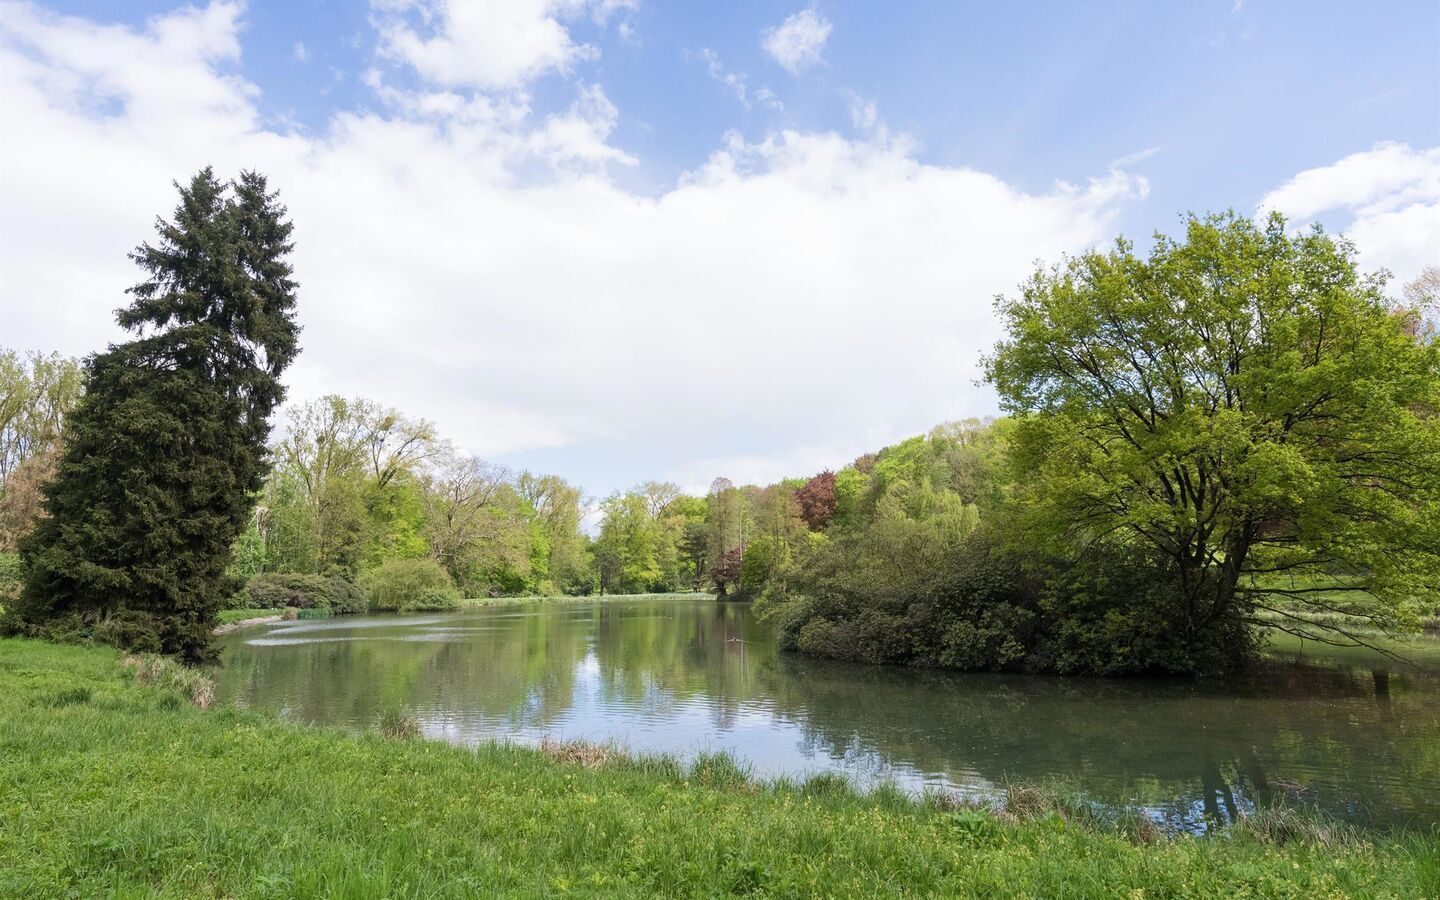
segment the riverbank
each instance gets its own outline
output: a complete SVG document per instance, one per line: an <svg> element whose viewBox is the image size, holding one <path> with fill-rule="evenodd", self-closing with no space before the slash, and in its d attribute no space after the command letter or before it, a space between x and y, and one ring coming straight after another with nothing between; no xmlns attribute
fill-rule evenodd
<svg viewBox="0 0 1440 900"><path fill-rule="evenodd" d="M703 592L687 592L663 594L616 594L599 596L559 595L525 596L463 599L456 604L440 607L419 607L404 611L408 613L439 612L462 612L468 610L542 603L547 604L573 604L654 599L680 599L713 600L716 595ZM218 615L219 624L212 632L218 636L243 628L297 618L292 610L287 616L286 610L254 608L221 610ZM319 617L329 617L329 613L318 609Z"/></svg>
<svg viewBox="0 0 1440 900"><path fill-rule="evenodd" d="M1207 838L1160 838L1149 829L1093 822L1042 804L997 815L946 802L918 802L890 789L862 797L826 776L799 785L754 783L724 756L684 766L663 758L641 759L555 748L556 759L534 749L489 745L475 749L295 725L231 708L198 709L191 700L206 694L194 681L158 678L147 684L111 650L8 639L0 642L0 895L50 896L153 892L164 896L539 896L543 895L700 896L748 892L789 896L965 895L1170 896L1424 896L1440 889L1440 854L1433 835L1386 836L1312 827L1293 817L1259 818Z"/></svg>

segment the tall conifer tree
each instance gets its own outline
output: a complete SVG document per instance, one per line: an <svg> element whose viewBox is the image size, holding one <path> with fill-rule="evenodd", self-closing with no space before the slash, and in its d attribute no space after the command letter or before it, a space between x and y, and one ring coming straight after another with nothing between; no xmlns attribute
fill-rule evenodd
<svg viewBox="0 0 1440 900"><path fill-rule="evenodd" d="M221 600L229 589L225 576L231 546L249 518L251 500L267 472L266 442L270 416L284 396L279 377L298 352L294 281L289 263L291 225L263 176L249 171L227 186L207 167L182 188L173 221L157 221L158 241L138 247L131 255L146 277L129 291L134 302L117 312L117 321L137 336L87 360L85 397L69 421L57 477L45 490L49 514L21 546L27 581L13 615L19 628L39 634L91 628L96 636L125 647L175 654L193 662L211 658L210 638Z"/></svg>

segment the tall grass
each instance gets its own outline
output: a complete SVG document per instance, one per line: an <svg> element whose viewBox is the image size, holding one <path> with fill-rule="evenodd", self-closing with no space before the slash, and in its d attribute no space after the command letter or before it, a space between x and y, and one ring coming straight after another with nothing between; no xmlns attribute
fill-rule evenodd
<svg viewBox="0 0 1440 900"><path fill-rule="evenodd" d="M910 797L888 786L861 792L841 778L820 775L802 783L760 781L731 756L641 757L580 745L462 747L295 725L234 708L197 706L197 674L141 658L127 663L107 649L3 639L0 643L0 896L334 897L755 896L1424 897L1440 891L1439 834L1385 835L1322 831L1299 815L1259 816L1209 838L1141 836L1070 811L1064 798L1010 788L1003 806Z"/></svg>

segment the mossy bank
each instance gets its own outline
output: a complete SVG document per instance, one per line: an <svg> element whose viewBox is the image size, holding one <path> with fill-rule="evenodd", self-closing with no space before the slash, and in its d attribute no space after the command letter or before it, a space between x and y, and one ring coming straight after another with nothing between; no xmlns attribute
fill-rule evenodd
<svg viewBox="0 0 1440 900"><path fill-rule="evenodd" d="M196 679L155 666L125 665L116 651L12 639L0 641L0 896L710 896L745 893L761 896L1360 896L1421 897L1440 892L1440 840L1436 834L1360 835L1285 818L1250 822L1208 837L1164 837L1120 823L1101 824L1046 807L995 814L884 790L860 796L832 777L796 784L756 784L723 756L687 764L565 748L456 747L436 742L291 725L265 716L213 705Z"/></svg>

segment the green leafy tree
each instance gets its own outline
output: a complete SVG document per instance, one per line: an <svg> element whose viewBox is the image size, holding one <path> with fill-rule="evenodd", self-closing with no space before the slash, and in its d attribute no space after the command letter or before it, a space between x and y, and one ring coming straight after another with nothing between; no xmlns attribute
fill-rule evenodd
<svg viewBox="0 0 1440 900"><path fill-rule="evenodd" d="M1216 646L1221 665L1247 653L1250 624L1263 609L1290 619L1289 627L1315 633L1303 611L1338 608L1386 627L1407 627L1421 603L1433 602L1440 584L1440 348L1417 337L1412 321L1394 312L1379 278L1359 274L1352 246L1319 230L1293 237L1277 215L1262 226L1232 214L1189 219L1183 241L1159 237L1148 259L1122 241L1109 253L1092 252L1035 275L1016 298L997 302L1008 335L988 361L988 376L1006 408L1021 416L1011 440L1021 509L1016 537L1070 555L1108 543L1145 554L1172 601L1154 613L1190 647Z"/></svg>
<svg viewBox="0 0 1440 900"><path fill-rule="evenodd" d="M173 221L157 222L159 240L130 254L146 278L130 290L133 303L117 312L117 322L137 336L87 360L84 397L69 417L56 476L45 488L47 516L21 544L27 581L13 613L19 628L44 632L83 626L120 645L175 654L194 662L212 657L210 635L229 582L225 575L232 545L250 520L251 504L267 472L266 441L271 413L284 397L279 377L298 352L289 221L263 176L249 171L225 185L207 167L182 188Z"/></svg>

